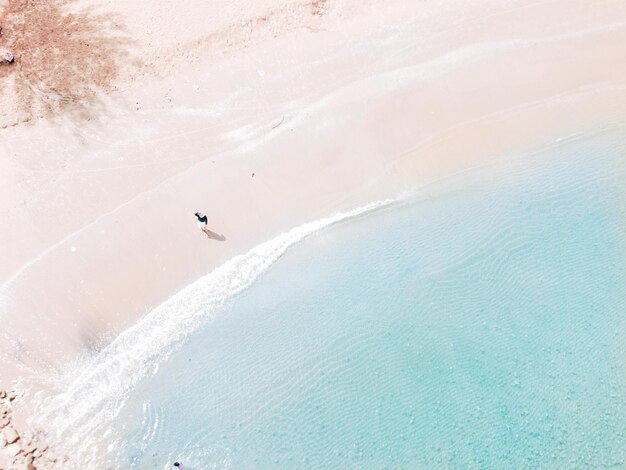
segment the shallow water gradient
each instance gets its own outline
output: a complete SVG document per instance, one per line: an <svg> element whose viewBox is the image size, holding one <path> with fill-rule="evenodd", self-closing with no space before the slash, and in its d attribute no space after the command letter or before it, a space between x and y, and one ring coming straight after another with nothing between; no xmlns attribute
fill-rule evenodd
<svg viewBox="0 0 626 470"><path fill-rule="evenodd" d="M623 468L626 464L626 332L623 191L625 146L601 135L559 145L538 155L460 177L423 192L414 201L325 229L296 246L217 315L216 319L191 335L155 374L139 383L113 427L118 440L102 464L114 468L170 468L174 459L182 459L187 468L314 468Z"/></svg>

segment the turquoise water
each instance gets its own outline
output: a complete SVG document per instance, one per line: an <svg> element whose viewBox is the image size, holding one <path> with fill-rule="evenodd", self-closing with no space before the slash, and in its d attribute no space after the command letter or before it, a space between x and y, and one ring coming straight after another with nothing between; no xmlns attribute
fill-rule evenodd
<svg viewBox="0 0 626 470"><path fill-rule="evenodd" d="M173 354L132 391L107 440L117 439L106 458L111 468L170 468L174 459L182 459L187 468L311 468L624 468L626 464L626 299L625 226L622 212L625 146L600 137L558 145L543 154L456 178L425 191L412 201L363 216L315 233L293 248L217 314L215 319L184 339Z"/></svg>

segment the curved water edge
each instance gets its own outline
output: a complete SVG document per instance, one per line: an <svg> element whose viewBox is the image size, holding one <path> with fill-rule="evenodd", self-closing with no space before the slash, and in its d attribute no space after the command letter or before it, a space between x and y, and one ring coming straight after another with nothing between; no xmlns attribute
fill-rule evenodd
<svg viewBox="0 0 626 470"><path fill-rule="evenodd" d="M87 364L64 392L45 401L41 406L38 422L51 433L51 437L61 448L70 449L77 462L87 462L94 458L97 452L95 447L85 446L85 436L93 436L114 419L124 404L128 394L141 379L151 372L158 370L158 364L167 359L183 339L212 318L213 314L234 296L248 287L293 245L314 233L330 226L392 205L409 198L412 193L406 192L392 198L373 202L348 211L303 224L257 246L246 253L235 257L205 276L186 287L144 317L136 324L123 332L109 345Z"/></svg>
<svg viewBox="0 0 626 470"><path fill-rule="evenodd" d="M155 373L163 362L185 342L187 338L212 319L217 311L226 306L233 297L249 287L292 246L314 233L331 226L385 208L394 207L414 200L417 192L406 192L394 198L382 200L301 225L234 258L182 290L141 319L137 324L120 334L109 346L81 366L64 393L47 399L39 408L38 424L50 432L50 438L81 463L98 461L101 443L113 440L111 423L115 421L128 399L129 395L141 380ZM509 158L501 170L516 173L529 167L527 158L590 138L594 138L623 127L621 123L595 131L567 136L521 158ZM445 180L444 192L466 188L477 175L479 184L484 178L479 168L473 168L432 183L436 187L428 196L436 194L441 182Z"/></svg>
<svg viewBox="0 0 626 470"><path fill-rule="evenodd" d="M554 149L536 159L514 161L449 180L402 204L320 231L297 244L192 335L132 391L105 439L98 468L168 468L179 458L190 468L586 468L624 466L624 364L624 221L623 213L626 143L621 135L618 140L590 139Z"/></svg>

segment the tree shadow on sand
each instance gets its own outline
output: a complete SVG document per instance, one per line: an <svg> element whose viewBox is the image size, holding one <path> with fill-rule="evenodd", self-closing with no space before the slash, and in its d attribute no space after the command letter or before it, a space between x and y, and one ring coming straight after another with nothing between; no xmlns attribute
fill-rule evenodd
<svg viewBox="0 0 626 470"><path fill-rule="evenodd" d="M101 93L114 90L114 81L118 77L121 65L128 60L128 39L125 34L118 15L96 13L92 10L72 11L73 0L9 0L0 16L0 25L3 29L0 38L0 48L5 48L15 55L15 64L0 64L0 93L10 93L9 98L14 100L15 109L29 118L55 115L70 110L75 116L88 117L93 113L95 107L102 104Z"/></svg>

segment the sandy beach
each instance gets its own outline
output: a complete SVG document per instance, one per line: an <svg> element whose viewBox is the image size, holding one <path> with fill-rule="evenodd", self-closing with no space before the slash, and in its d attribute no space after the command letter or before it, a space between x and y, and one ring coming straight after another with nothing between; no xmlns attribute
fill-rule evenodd
<svg viewBox="0 0 626 470"><path fill-rule="evenodd" d="M253 2L206 2L80 0L75 2L0 2L0 46L12 50L16 64L0 64L0 333L0 389L18 388L24 392L16 401L16 428L32 427L33 398L61 393L87 361L119 334L184 287L239 254L298 225L409 191L419 191L433 183L503 159L519 157L578 133L623 122L626 105L626 5L623 1L573 1L386 2L265 0ZM195 226L195 211L207 213L211 230L226 240L209 239Z"/></svg>

